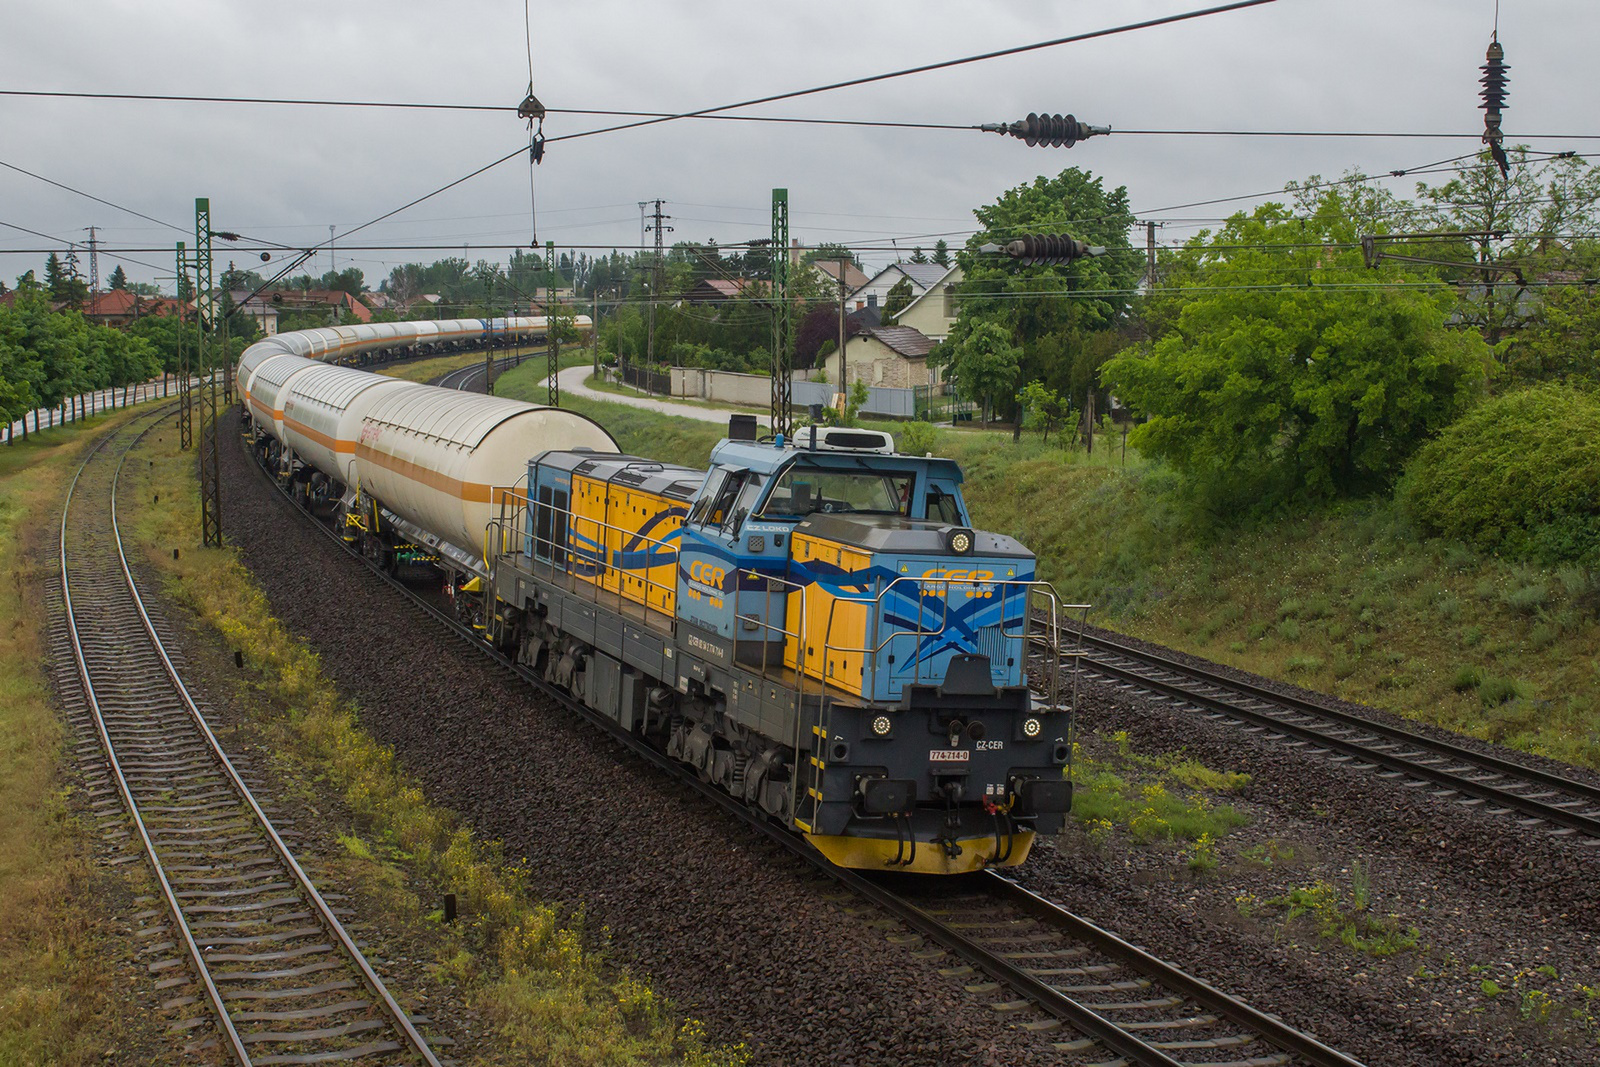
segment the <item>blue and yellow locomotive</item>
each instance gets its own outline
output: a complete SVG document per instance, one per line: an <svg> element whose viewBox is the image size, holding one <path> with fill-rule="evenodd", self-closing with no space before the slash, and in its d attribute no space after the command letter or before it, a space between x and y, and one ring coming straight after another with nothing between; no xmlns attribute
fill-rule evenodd
<svg viewBox="0 0 1600 1067"><path fill-rule="evenodd" d="M790 440L759 441L738 419L704 471L589 450L547 451L530 460L525 488L507 492L491 530L491 629L519 658L628 731L645 735L715 784L801 832L832 861L846 867L953 873L1022 863L1037 832L1055 832L1070 806L1070 709L1062 689L1059 625L1065 605L1035 575L1035 557L1014 539L973 529L961 492L961 471L951 460L895 454L889 434L810 426Z"/></svg>

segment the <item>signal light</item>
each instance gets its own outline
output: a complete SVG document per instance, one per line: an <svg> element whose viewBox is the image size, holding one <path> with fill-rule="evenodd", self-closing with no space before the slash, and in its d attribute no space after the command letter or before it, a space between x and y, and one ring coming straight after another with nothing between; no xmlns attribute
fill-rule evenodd
<svg viewBox="0 0 1600 1067"><path fill-rule="evenodd" d="M1030 235L1023 236L1004 245L985 244L978 250L993 253L1002 252L1028 266L1039 264L1060 264L1080 258L1104 255L1107 250L1102 246L1092 246L1067 234L1049 235Z"/></svg>
<svg viewBox="0 0 1600 1067"><path fill-rule="evenodd" d="M1042 145L1057 147L1071 147L1078 142L1092 136L1109 134L1112 130L1107 126L1093 126L1082 122L1072 115L1030 113L1024 120L1010 123L986 124L979 128L984 131L1008 135L1024 140L1030 147Z"/></svg>

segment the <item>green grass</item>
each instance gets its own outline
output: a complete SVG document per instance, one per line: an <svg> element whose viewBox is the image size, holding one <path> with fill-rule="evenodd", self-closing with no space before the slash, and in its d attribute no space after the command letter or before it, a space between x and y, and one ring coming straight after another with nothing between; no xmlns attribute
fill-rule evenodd
<svg viewBox="0 0 1600 1067"><path fill-rule="evenodd" d="M193 548L198 495L193 457L178 453L170 437L149 449L150 464L132 467L138 508L131 520L148 565L165 576L166 592L245 657L251 703L262 711L256 727L269 731L280 772L334 790L357 823L342 839L338 870L352 870L370 895L393 901L396 922L425 910L400 877L399 867L429 885L433 900L447 890L458 894L463 922L439 932L432 972L438 981L458 984L468 1005L504 1044L510 1062L644 1065L670 1062L720 1067L744 1062L743 1050L712 1045L697 1022L683 1019L640 978L608 966L585 929L581 913L531 899L524 866L506 861L497 844L481 840L452 813L432 803L392 752L363 731L359 709L343 698L314 655L272 615L266 598L231 548ZM174 561L169 546L191 545Z"/></svg>
<svg viewBox="0 0 1600 1067"><path fill-rule="evenodd" d="M1342 886L1328 880L1320 880L1308 886L1292 887L1281 897L1266 902L1282 911L1285 928L1293 929L1300 921L1309 924L1321 937L1338 941L1355 951L1377 957L1389 956L1416 948L1420 938L1419 929L1402 922L1398 916L1373 912L1369 878L1364 868L1358 863L1352 865L1347 885Z"/></svg>
<svg viewBox="0 0 1600 1067"><path fill-rule="evenodd" d="M91 830L74 818L62 774L65 735L42 671L45 620L41 595L45 586L59 582L51 547L64 491L84 447L104 428L128 417L123 411L34 435L0 450L0 901L0 1064L99 1064L143 1025L125 1011L123 982L114 959L128 948L111 917L116 904L110 878L93 862Z"/></svg>
<svg viewBox="0 0 1600 1067"><path fill-rule="evenodd" d="M1074 785L1073 814L1092 840L1103 841L1117 831L1139 844L1175 843L1192 845L1187 861L1192 870L1210 870L1218 864L1214 844L1249 820L1230 804L1216 802L1214 794L1237 792L1249 783L1248 775L1218 771L1183 756L1146 757L1134 751L1128 733L1119 731L1107 738L1091 737L1075 745L1071 769Z"/></svg>

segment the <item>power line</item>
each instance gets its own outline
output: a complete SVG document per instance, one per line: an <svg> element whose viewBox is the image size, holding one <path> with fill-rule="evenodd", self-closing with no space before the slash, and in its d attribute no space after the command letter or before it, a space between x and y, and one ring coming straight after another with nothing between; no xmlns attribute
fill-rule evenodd
<svg viewBox="0 0 1600 1067"><path fill-rule="evenodd" d="M0 89L0 96L153 102L294 106L444 111L491 113L516 112L516 105L436 103L427 102L154 94ZM546 107L546 114L666 120L683 119L730 122L980 132L980 124L873 120L866 119L681 113L620 109ZM1348 130L1282 130L1119 128L1112 131L1119 136L1372 139L1480 139L1480 132ZM1518 136L1531 140L1600 140L1600 134L1556 133L1523 133Z"/></svg>
<svg viewBox="0 0 1600 1067"><path fill-rule="evenodd" d="M984 61L1138 30L1151 28L1275 2L1275 0L1237 0L1232 3L1020 46L873 75L845 80L811 88L766 96L745 101L575 133L549 139L550 143L608 133L796 98Z"/></svg>
<svg viewBox="0 0 1600 1067"><path fill-rule="evenodd" d="M38 249L8 249L0 250L0 254L9 253L15 254L22 253L35 255L56 252L63 246L69 246L74 243L24 226L0 220L0 225L39 237L54 243L54 247ZM98 251L109 258L142 266L154 270L160 270L165 268L133 258L124 252L111 252L103 246ZM159 252L163 249L133 250L134 251Z"/></svg>
<svg viewBox="0 0 1600 1067"><path fill-rule="evenodd" d="M152 222L169 229L187 233L188 229L93 195L83 191L0 159L0 166L9 169L112 208Z"/></svg>

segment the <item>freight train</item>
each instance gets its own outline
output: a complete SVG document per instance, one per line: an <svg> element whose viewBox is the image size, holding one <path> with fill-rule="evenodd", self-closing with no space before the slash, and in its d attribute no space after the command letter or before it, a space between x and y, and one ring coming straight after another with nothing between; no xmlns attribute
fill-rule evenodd
<svg viewBox="0 0 1600 1067"><path fill-rule="evenodd" d="M602 426L572 411L397 381L338 364L424 337L532 336L546 325L538 318L342 327L272 337L246 350L237 370L244 415L260 456L281 481L340 526L349 541L393 571L439 573L459 612L490 642L626 732L644 738L754 809L794 829L838 866L946 875L1024 863L1037 834L1058 831L1070 806L1071 710L1059 643L1067 605L1036 575L1034 556L1014 539L973 528L952 460L897 454L889 433L836 427L805 427L790 438L757 439L753 419L736 417L702 470L625 455Z"/></svg>

